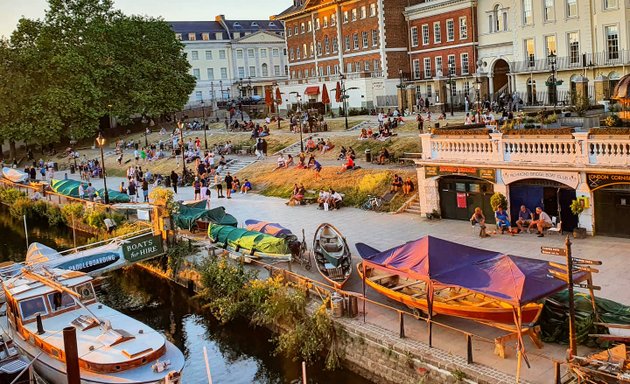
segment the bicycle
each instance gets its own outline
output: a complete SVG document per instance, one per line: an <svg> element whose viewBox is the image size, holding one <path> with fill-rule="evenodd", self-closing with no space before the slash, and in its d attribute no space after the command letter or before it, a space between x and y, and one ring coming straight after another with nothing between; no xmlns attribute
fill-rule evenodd
<svg viewBox="0 0 630 384"><path fill-rule="evenodd" d="M383 206L384 202L382 198L376 196L370 195L368 195L368 199L362 204L361 209L366 210L371 210L376 211L380 210Z"/></svg>

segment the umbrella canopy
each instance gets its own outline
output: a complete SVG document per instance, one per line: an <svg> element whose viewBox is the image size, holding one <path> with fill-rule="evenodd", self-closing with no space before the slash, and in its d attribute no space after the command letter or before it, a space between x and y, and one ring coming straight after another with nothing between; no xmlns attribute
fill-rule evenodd
<svg viewBox="0 0 630 384"><path fill-rule="evenodd" d="M335 99L337 103L340 103L342 101L342 97L341 86L340 82L337 82L336 85Z"/></svg>
<svg viewBox="0 0 630 384"><path fill-rule="evenodd" d="M276 99L277 105L281 105L282 103L282 98L281 93L279 88L276 88L276 93L275 97Z"/></svg>
<svg viewBox="0 0 630 384"><path fill-rule="evenodd" d="M322 103L326 105L326 104L330 104L330 98L325 82L322 87Z"/></svg>

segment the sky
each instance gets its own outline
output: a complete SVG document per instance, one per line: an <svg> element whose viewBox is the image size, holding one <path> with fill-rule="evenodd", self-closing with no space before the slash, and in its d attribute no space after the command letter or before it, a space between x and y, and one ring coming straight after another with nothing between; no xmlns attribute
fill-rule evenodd
<svg viewBox="0 0 630 384"><path fill-rule="evenodd" d="M199 0L114 0L114 7L120 9L127 14L138 14L164 18L169 21L179 21L214 20L216 15L223 14L229 19L268 19L270 15L277 14L292 5L292 0ZM27 18L43 18L48 2L44 0L0 0L0 36L8 37L15 28L19 19L23 16Z"/></svg>

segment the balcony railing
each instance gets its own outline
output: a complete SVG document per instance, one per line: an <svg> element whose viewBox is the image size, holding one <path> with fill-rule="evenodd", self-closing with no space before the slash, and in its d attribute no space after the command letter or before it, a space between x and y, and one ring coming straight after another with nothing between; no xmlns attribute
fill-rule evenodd
<svg viewBox="0 0 630 384"><path fill-rule="evenodd" d="M335 81L339 80L339 74L331 74L329 75L319 76L289 79L287 82L288 85L305 84L314 84L318 83L331 81ZM384 76L384 72L381 70L377 71L369 71L353 72L345 74L347 80L351 80L367 78L381 78Z"/></svg>
<svg viewBox="0 0 630 384"><path fill-rule="evenodd" d="M555 70L567 70L586 67L594 67L617 66L630 64L630 51L624 50L619 50L615 52L601 52L573 55L575 56L558 56L556 60ZM539 59L531 59L515 62L511 64L511 69L512 73L534 72L548 72L552 69L546 57Z"/></svg>
<svg viewBox="0 0 630 384"><path fill-rule="evenodd" d="M541 166L553 166L578 167L582 166L613 167L630 167L630 140L629 135L601 137L591 137L588 132L576 132L567 137L548 135L531 136L527 135L508 136L501 133L492 133L488 135L451 137L447 135L421 134L423 152L422 160L491 164L514 163Z"/></svg>

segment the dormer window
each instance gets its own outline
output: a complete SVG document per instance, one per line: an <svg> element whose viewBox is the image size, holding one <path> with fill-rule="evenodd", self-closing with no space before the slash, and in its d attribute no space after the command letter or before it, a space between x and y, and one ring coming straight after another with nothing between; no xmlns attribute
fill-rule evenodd
<svg viewBox="0 0 630 384"><path fill-rule="evenodd" d="M209 33L202 33L202 40L206 41L210 40L210 37Z"/></svg>
<svg viewBox="0 0 630 384"><path fill-rule="evenodd" d="M196 34L194 33L189 33L188 36L188 40L191 41L195 41L196 39Z"/></svg>
<svg viewBox="0 0 630 384"><path fill-rule="evenodd" d="M276 24L272 21L268 23L269 27L274 27L275 25Z"/></svg>
<svg viewBox="0 0 630 384"><path fill-rule="evenodd" d="M183 34L179 33L174 34L176 35L176 39L179 41L183 40L182 39L182 35Z"/></svg>
<svg viewBox="0 0 630 384"><path fill-rule="evenodd" d="M251 25L252 27L256 27L260 25L256 22L252 22Z"/></svg>
<svg viewBox="0 0 630 384"><path fill-rule="evenodd" d="M234 22L233 25L233 27L240 27L240 23L238 22Z"/></svg>

